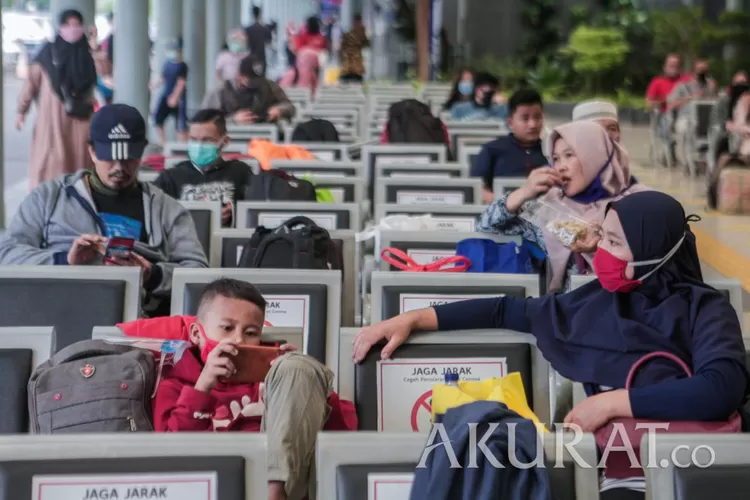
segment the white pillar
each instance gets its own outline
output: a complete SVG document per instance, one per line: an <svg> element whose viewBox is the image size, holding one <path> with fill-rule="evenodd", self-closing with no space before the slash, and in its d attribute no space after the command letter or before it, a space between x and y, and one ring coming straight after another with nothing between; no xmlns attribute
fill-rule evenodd
<svg viewBox="0 0 750 500"><path fill-rule="evenodd" d="M116 26L117 24L114 47L114 72L115 98L117 102L134 106L146 118L149 112L149 92L148 87L150 72L150 49L148 24L149 16L149 0L116 0L115 8Z"/></svg>
<svg viewBox="0 0 750 500"><path fill-rule="evenodd" d="M216 85L215 66L217 57L226 38L225 19L224 11L225 5L225 0L209 0L206 2L205 20L206 30L206 45L205 64L206 85L207 89L211 89Z"/></svg>
<svg viewBox="0 0 750 500"><path fill-rule="evenodd" d="M205 23L206 4L205 0L184 0L183 7L183 32L184 58L188 66L187 103L189 117L199 109L206 90L205 69L206 53L205 46L206 42ZM208 0L212 2L217 0Z"/></svg>
<svg viewBox="0 0 750 500"><path fill-rule="evenodd" d="M154 71L157 75L160 74L166 59L166 53L167 45L181 36L182 32L182 0L160 0L155 4L156 10L155 12L157 25L157 39L155 45Z"/></svg>
<svg viewBox="0 0 750 500"><path fill-rule="evenodd" d="M252 16L251 9L253 5L253 0L241 0L241 18L243 26L249 26L253 21ZM263 6L263 2L261 2L261 6Z"/></svg>
<svg viewBox="0 0 750 500"><path fill-rule="evenodd" d="M244 26L243 17L243 11L242 0L224 0L225 4L225 28L227 33L232 30Z"/></svg>
<svg viewBox="0 0 750 500"><path fill-rule="evenodd" d="M70 9L74 9L80 12L84 19L84 25L86 26L95 25L96 0L51 0L50 9L54 26L58 26L58 17L63 10Z"/></svg>
<svg viewBox="0 0 750 500"><path fill-rule="evenodd" d="M5 185L4 172L5 174L4 140L4 135L3 124L4 120L0 120L0 228L4 228L7 227L7 213L4 194ZM3 90L4 92L4 77L5 73L4 70L0 76L0 116L5 116L3 107L4 101ZM2 9L0 9L0 26L2 26ZM2 31L0 28L0 46L2 46Z"/></svg>
<svg viewBox="0 0 750 500"><path fill-rule="evenodd" d="M353 20L355 14L354 9L354 0L343 0L341 4L340 19L340 26L345 32L350 30L352 28Z"/></svg>

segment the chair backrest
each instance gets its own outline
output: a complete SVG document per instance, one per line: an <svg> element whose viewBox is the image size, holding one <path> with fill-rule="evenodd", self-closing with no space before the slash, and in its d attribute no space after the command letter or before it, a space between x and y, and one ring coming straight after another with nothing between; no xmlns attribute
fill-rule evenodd
<svg viewBox="0 0 750 500"><path fill-rule="evenodd" d="M243 143L231 143L225 146L222 151L225 156L232 154L240 154L245 155L248 150L248 146L247 141ZM188 156L183 156L181 157L175 157L165 158L164 163L164 168L169 169L174 167L181 163L188 161ZM255 158L244 157L239 160L248 165L253 172L257 173L260 169L258 161Z"/></svg>
<svg viewBox="0 0 750 500"><path fill-rule="evenodd" d="M28 397L27 386L31 374L36 367L48 359L51 353L53 332L53 327L8 327L0 329L0 377L0 400L3 406L3 411L0 417L0 434L16 434L29 432Z"/></svg>
<svg viewBox="0 0 750 500"><path fill-rule="evenodd" d="M304 143L290 143L290 144L307 150L317 157L321 161L329 163L336 162L348 161L347 146L348 145L336 143L315 143L308 142Z"/></svg>
<svg viewBox="0 0 750 500"><path fill-rule="evenodd" d="M481 237L486 239L490 239L499 243L515 242L520 245L522 239L518 236L507 236L499 234L482 233L482 234L453 231L422 231L418 232L396 231L381 231L380 238L381 247L378 252L390 247L397 248L405 252L418 264L428 264L442 258L454 256L456 247L459 242L465 239ZM393 270L390 265L381 260L380 267L382 271ZM375 257L379 260L379 252ZM471 277L477 275L472 273Z"/></svg>
<svg viewBox="0 0 750 500"><path fill-rule="evenodd" d="M695 126L694 133L697 140L707 140L709 135L712 119L712 115L717 106L717 100L700 100L690 102L691 121Z"/></svg>
<svg viewBox="0 0 750 500"><path fill-rule="evenodd" d="M376 479L387 479L392 475L403 475L403 480L407 480L422 459L427 444L424 435L413 433L390 433L360 432L353 434L323 432L318 435L316 454L318 498L345 500L363 500L380 497L367 494ZM549 471L552 489L557 500L599 500L599 488L596 442L591 434L578 435L564 434L544 434L543 439L545 458L545 468Z"/></svg>
<svg viewBox="0 0 750 500"><path fill-rule="evenodd" d="M381 362L380 354L383 344L374 346L363 361L356 365L351 362L352 341L358 333L356 329L342 329L340 339L339 394L347 400L353 394L359 421L359 429L383 432L424 432L429 430L431 389L434 383L442 383L445 368L460 369L465 379L476 380L504 376L516 371L521 374L525 394L530 407L542 422L549 422L550 408L550 367L536 346L534 336L506 330L445 332L423 333L413 336L391 356L391 360Z"/></svg>
<svg viewBox="0 0 750 500"><path fill-rule="evenodd" d="M127 492L136 482L140 488L157 489L169 488L170 498L201 498L194 496L194 490L205 492L202 498L219 498L223 500L247 500L267 497L266 438L264 434L246 433L204 433L187 439L179 433L134 433L127 436L117 434L101 435L43 435L16 437L0 437L0 472L4 479L0 485L0 499L33 498L40 499L85 498L89 490L117 490L119 498L127 498Z"/></svg>
<svg viewBox="0 0 750 500"><path fill-rule="evenodd" d="M388 165L410 163L426 164L429 163L446 163L447 151L445 145L428 144L389 144L387 145L369 145L363 146L361 155L362 161L365 166L366 176L370 188L368 192L368 197L374 200L374 192L373 188L375 167L379 165Z"/></svg>
<svg viewBox="0 0 750 500"><path fill-rule="evenodd" d="M460 164L468 165L470 169L471 169L477 156L480 154L482 147L481 145L462 145L457 148L457 152L456 157Z"/></svg>
<svg viewBox="0 0 750 500"><path fill-rule="evenodd" d="M242 141L247 142L253 139L264 139L275 143L279 143L279 129L277 125L273 124L259 124L257 125L229 125L227 128L227 133L233 141L237 142ZM245 152L248 151L246 147Z"/></svg>
<svg viewBox="0 0 750 500"><path fill-rule="evenodd" d="M375 185L375 196L374 200L376 205L386 203L428 205L432 204L451 205L480 204L482 199L482 180L477 178L442 179L434 178L395 178L391 177L380 179Z"/></svg>
<svg viewBox="0 0 750 500"><path fill-rule="evenodd" d="M366 172L362 163L358 162L343 161L339 162L331 162L322 160L316 161L292 160L272 160L271 164L273 169L282 170L297 177L301 177L309 173L314 174L334 175L350 177L364 177Z"/></svg>
<svg viewBox="0 0 750 500"><path fill-rule="evenodd" d="M514 274L443 273L402 273L375 271L371 277L371 323L373 324L413 310L476 298L492 298L506 295L523 298L540 296L538 275Z"/></svg>
<svg viewBox="0 0 750 500"><path fill-rule="evenodd" d="M343 229L361 230L361 207L359 203L341 203L331 204L308 202L237 202L237 219L236 228L243 228L263 226L269 228L277 227L290 218L301 215L308 217L320 226L328 230Z"/></svg>
<svg viewBox="0 0 750 500"><path fill-rule="evenodd" d="M160 174L160 172L153 170L140 168L137 172L137 178L139 182L146 183L152 183L156 181Z"/></svg>
<svg viewBox="0 0 750 500"><path fill-rule="evenodd" d="M213 233L222 227L222 206L221 202L201 201L180 201L184 208L188 210L193 220L198 238L206 256L211 256L211 239Z"/></svg>
<svg viewBox="0 0 750 500"><path fill-rule="evenodd" d="M727 297L741 322L744 313L743 294L743 290L741 282L735 279L721 279L719 280L705 280L705 283L723 293ZM590 282L596 280L596 276L571 276L570 289L573 290Z"/></svg>
<svg viewBox="0 0 750 500"><path fill-rule="evenodd" d="M355 237L356 232L351 230L335 230L329 232L333 242L340 250L343 259L344 269L342 301L342 325L349 326L354 326L355 311L357 300L357 285L360 269L359 249ZM210 264L212 268L232 268L237 267L242 252L249 242L255 229L225 229L214 233L212 244L213 253L210 258Z"/></svg>
<svg viewBox="0 0 750 500"><path fill-rule="evenodd" d="M0 270L0 308L4 312L0 317L0 327L13 327L47 325L54 326L58 343L53 350L58 350L75 342L86 339L94 326L105 326L137 319L140 313L141 276L140 269L115 267L40 266L2 266Z"/></svg>
<svg viewBox="0 0 750 500"><path fill-rule="evenodd" d="M310 176L309 180L315 185L316 189L325 189L329 190L336 203L361 203L365 201L366 185L366 181L364 177L349 177L331 176L324 174L319 174L315 173Z"/></svg>
<svg viewBox="0 0 750 500"><path fill-rule="evenodd" d="M678 434L658 433L654 436L644 435L641 444L641 464L647 464L644 468L646 480L648 500L694 500L710 498L719 493L722 498L745 498L750 487L750 437L746 434Z"/></svg>
<svg viewBox="0 0 750 500"><path fill-rule="evenodd" d="M524 177L494 177L492 186L496 199L523 186L527 179Z"/></svg>
<svg viewBox="0 0 750 500"><path fill-rule="evenodd" d="M412 205L386 204L380 204L375 206L375 221L379 221L388 216L393 215L406 215L413 216L430 215L439 223L438 230L452 231L456 231L464 233L473 233L475 230L477 218L482 214L486 207L482 205Z"/></svg>
<svg viewBox="0 0 750 500"><path fill-rule="evenodd" d="M376 186L380 179L387 178L404 178L425 179L440 178L444 179L453 178L467 178L469 173L468 166L456 163L436 164L423 165L421 164L407 164L398 165L380 165L376 167L375 174L375 178Z"/></svg>
<svg viewBox="0 0 750 500"><path fill-rule="evenodd" d="M335 373L338 362L338 334L341 322L341 290L342 276L340 271L256 269L234 269L231 273L232 278L249 282L256 286L267 301L266 320L270 327L304 328L304 342L300 347L302 351L330 367ZM173 275L171 315L196 314L200 297L206 285L226 275L226 269L192 269L176 268Z"/></svg>

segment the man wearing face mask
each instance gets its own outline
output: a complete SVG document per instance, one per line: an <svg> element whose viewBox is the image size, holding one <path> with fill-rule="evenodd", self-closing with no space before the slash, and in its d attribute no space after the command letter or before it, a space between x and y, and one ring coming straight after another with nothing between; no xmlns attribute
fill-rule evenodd
<svg viewBox="0 0 750 500"><path fill-rule="evenodd" d="M265 63L255 56L251 55L241 60L238 77L233 81L228 81L213 91L206 95L202 105L204 109L219 109L229 121L239 125L247 125L257 123L275 123L285 119L290 120L294 116L295 108L281 87L276 83L269 80L265 77Z"/></svg>
<svg viewBox="0 0 750 500"><path fill-rule="evenodd" d="M683 152L682 146L687 139L690 109L689 103L694 100L701 99L708 99L716 97L718 87L716 81L710 77L708 63L704 60L699 60L695 62L694 73L686 80L676 85L674 89L667 98L667 110L676 112L674 129L677 141L676 151Z"/></svg>
<svg viewBox="0 0 750 500"><path fill-rule="evenodd" d="M451 119L471 121L484 120L505 121L508 116L507 106L501 102L501 97L498 93L499 81L496 77L488 73L477 73L474 79L473 96L473 100L457 104L451 108Z"/></svg>
<svg viewBox="0 0 750 500"><path fill-rule="evenodd" d="M187 201L219 201L223 204L222 223L223 227L231 227L234 205L241 200L246 188L250 183L253 175L250 166L240 160L224 160L221 156L222 148L230 142L227 132L226 120L220 110L206 109L198 112L192 119L190 125L188 151L189 160L163 171L154 183L166 193L174 198Z"/></svg>
<svg viewBox="0 0 750 500"><path fill-rule="evenodd" d="M142 281L146 294L143 304L144 312L153 316L169 314L172 274L175 267L209 267L190 215L179 203L154 186L138 182L136 174L147 142L145 120L135 108L121 104L113 104L104 107L94 115L91 125L88 152L95 165L94 169L66 175L58 179L41 184L26 197L0 243L0 265L108 265L138 267L142 269ZM133 239L133 248L127 257L105 256L108 239L113 237Z"/></svg>

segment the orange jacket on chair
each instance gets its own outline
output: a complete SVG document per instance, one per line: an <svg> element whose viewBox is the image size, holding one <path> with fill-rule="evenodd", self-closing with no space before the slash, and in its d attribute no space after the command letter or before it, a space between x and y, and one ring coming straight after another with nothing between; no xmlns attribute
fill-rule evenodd
<svg viewBox="0 0 750 500"><path fill-rule="evenodd" d="M270 170L272 160L316 160L317 158L311 153L305 149L298 146L275 144L267 140L252 139L249 144L248 155L256 159L259 163L262 170Z"/></svg>

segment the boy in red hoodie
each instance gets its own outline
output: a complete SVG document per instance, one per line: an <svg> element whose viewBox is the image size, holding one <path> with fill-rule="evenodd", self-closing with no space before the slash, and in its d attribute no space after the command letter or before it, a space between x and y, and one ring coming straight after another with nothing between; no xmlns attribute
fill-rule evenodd
<svg viewBox="0 0 750 500"><path fill-rule="evenodd" d="M189 336L194 345L175 366L166 369L158 388L154 402L154 423L157 431L234 431L266 432L267 436L268 456L269 500L315 498L314 461L317 432L323 429L331 409L327 401L332 394L333 373L314 358L294 352L288 352L273 362L264 384L231 385L223 382L236 371L230 358L237 353L236 345L259 345L264 324L266 301L258 290L249 283L223 278L207 285L201 298L196 321L190 325ZM282 346L282 350L293 351L294 346Z"/></svg>

